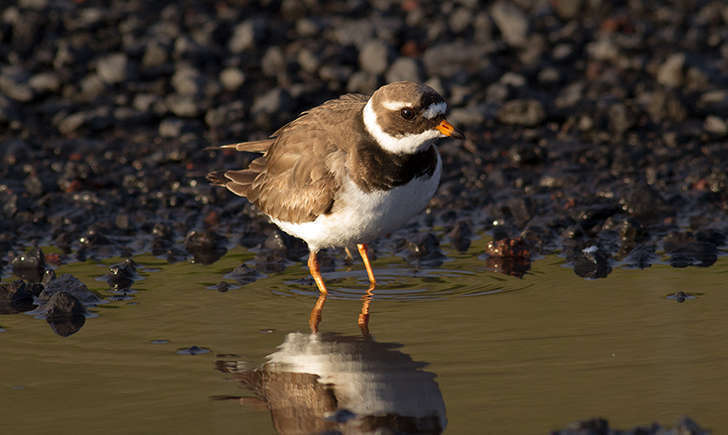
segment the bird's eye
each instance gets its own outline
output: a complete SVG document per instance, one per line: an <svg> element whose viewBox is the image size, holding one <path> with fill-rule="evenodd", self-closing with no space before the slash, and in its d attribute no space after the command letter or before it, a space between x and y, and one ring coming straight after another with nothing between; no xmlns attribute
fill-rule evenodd
<svg viewBox="0 0 728 435"><path fill-rule="evenodd" d="M415 114L414 110L410 108L402 108L400 113L403 118L407 120L411 120L414 118Z"/></svg>

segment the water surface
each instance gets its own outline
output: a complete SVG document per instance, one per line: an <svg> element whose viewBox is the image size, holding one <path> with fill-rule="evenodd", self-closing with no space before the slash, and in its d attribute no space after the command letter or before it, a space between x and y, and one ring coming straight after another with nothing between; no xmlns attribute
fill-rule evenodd
<svg viewBox="0 0 728 435"><path fill-rule="evenodd" d="M480 239L465 255L447 251L450 259L440 267L415 269L398 258L378 258L374 265L380 285L370 306L369 336L364 336L357 323L368 281L359 262L324 275L332 292L323 309L319 335L311 337L308 321L317 296L303 264L292 265L285 271L223 293L210 289L252 253L237 248L212 265L169 263L150 256L137 257L143 279L133 284L134 293L91 309L95 313L76 334L64 338L55 334L46 322L25 314L0 316L0 408L3 412L2 426L16 433L272 433L321 422L311 416L320 412L354 425L354 416L326 411L332 397L363 398L359 404L349 401L357 416L392 406L399 411L413 408L412 397L423 397L438 422L446 425L445 433L545 433L574 421L597 416L607 417L614 428L657 422L670 426L683 414L718 432L728 424L722 401L728 391L726 333L728 261L724 255L712 268L678 268L657 264L646 270L617 268L607 279L587 280L578 277L556 255L537 260L522 279L490 271L478 255L485 241ZM116 259L60 266L57 273L71 273L104 296L112 295L105 282L98 279ZM249 386L256 367L269 371L264 395ZM680 303L667 296L679 290L697 296ZM308 399L292 400L291 389L306 392ZM296 408L303 417L284 420ZM326 379L330 390L322 390L317 379ZM362 394L363 385L379 386Z"/></svg>

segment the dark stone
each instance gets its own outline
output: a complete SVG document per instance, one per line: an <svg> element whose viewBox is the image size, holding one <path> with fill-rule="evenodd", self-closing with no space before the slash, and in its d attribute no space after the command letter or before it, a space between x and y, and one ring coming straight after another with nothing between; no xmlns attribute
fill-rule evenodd
<svg viewBox="0 0 728 435"><path fill-rule="evenodd" d="M196 263L211 264L215 262L227 252L226 244L228 239L212 231L191 231L186 235L184 243L185 248L193 257L192 261Z"/></svg>
<svg viewBox="0 0 728 435"><path fill-rule="evenodd" d="M14 313L28 311L34 308L33 299L34 295L30 287L31 286L20 280L10 282L0 283L0 314L12 314Z"/></svg>
<svg viewBox="0 0 728 435"><path fill-rule="evenodd" d="M609 254L596 245L591 245L572 253L570 258L574 265L574 272L579 276L586 278L605 278L612 270L609 260Z"/></svg>
<svg viewBox="0 0 728 435"><path fill-rule="evenodd" d="M131 259L127 258L123 262L109 266L109 272L107 275L107 282L113 290L129 289L136 277L136 263Z"/></svg>
<svg viewBox="0 0 728 435"><path fill-rule="evenodd" d="M98 60L97 65L97 71L101 79L108 84L114 84L123 82L129 80L132 73L131 65L127 56L125 53L115 53L105 56Z"/></svg>
<svg viewBox="0 0 728 435"><path fill-rule="evenodd" d="M40 282L44 272L47 267L44 254L40 248L34 248L23 254L19 255L12 259L11 264L14 274L23 279L32 282Z"/></svg>
<svg viewBox="0 0 728 435"><path fill-rule="evenodd" d="M359 55L359 63L362 69L367 72L374 75L385 73L389 65L389 60L391 57L390 48L387 44L380 40L371 40L364 45Z"/></svg>
<svg viewBox="0 0 728 435"><path fill-rule="evenodd" d="M718 250L716 245L712 243L704 241L700 241L690 232L670 232L663 240L663 248L670 256L670 264L675 267L684 267L691 266L708 267L716 262Z"/></svg>
<svg viewBox="0 0 728 435"><path fill-rule="evenodd" d="M492 5L491 10L491 15L503 38L507 44L516 47L524 47L528 41L528 33L529 27L528 18L520 8L513 3L503 0L499 0Z"/></svg>
<svg viewBox="0 0 728 435"><path fill-rule="evenodd" d="M505 103L498 111L497 116L499 121L505 124L528 126L535 126L541 124L546 118L546 113L541 103L537 100L512 100Z"/></svg>
<svg viewBox="0 0 728 435"><path fill-rule="evenodd" d="M226 276L228 278L233 279L242 285L248 284L257 280L259 276L255 269L252 269L245 264L241 264Z"/></svg>
<svg viewBox="0 0 728 435"><path fill-rule="evenodd" d="M518 238L512 239L506 236L501 238L490 241L486 246L485 252L489 256L486 260L486 266L489 270L521 278L530 269L531 261L531 250L527 243L522 239Z"/></svg>
<svg viewBox="0 0 728 435"><path fill-rule="evenodd" d="M420 264L431 266L438 266L442 263L444 256L440 249L439 241L435 235L431 233L424 233L419 235L413 240L407 242L408 254L410 258L415 260Z"/></svg>
<svg viewBox="0 0 728 435"><path fill-rule="evenodd" d="M422 73L421 68L417 61L414 59L406 57L400 57L392 63L386 74L386 81L390 83L397 81L407 81L422 82Z"/></svg>
<svg viewBox="0 0 728 435"><path fill-rule="evenodd" d="M451 242L456 249L460 252L466 252L469 247L471 242L472 232L471 226L468 222L464 221L459 221L455 226L448 234Z"/></svg>
<svg viewBox="0 0 728 435"><path fill-rule="evenodd" d="M37 298L45 306L54 294L61 292L69 294L82 303L86 305L92 305L100 303L100 299L96 294L89 290L85 284L70 274L64 274L55 279L51 280Z"/></svg>
<svg viewBox="0 0 728 435"><path fill-rule="evenodd" d="M62 317L85 316L86 310L83 303L70 293L63 291L58 291L49 298L45 305L46 315L48 319L52 319L54 320Z"/></svg>
<svg viewBox="0 0 728 435"><path fill-rule="evenodd" d="M301 240L291 236L276 228L270 234L263 243L262 249L274 252L280 252L285 257L290 260L295 261L308 254L309 252L307 245Z"/></svg>
<svg viewBox="0 0 728 435"><path fill-rule="evenodd" d="M228 282L224 281L220 281L216 286L215 289L219 292L223 293L228 291L229 289L230 291L231 286Z"/></svg>
<svg viewBox="0 0 728 435"><path fill-rule="evenodd" d="M621 198L619 202L623 210L629 214L642 224L648 224L655 223L663 219L666 215L670 216L674 214L674 210L662 197L654 188L644 183L638 183L631 188L625 196Z"/></svg>

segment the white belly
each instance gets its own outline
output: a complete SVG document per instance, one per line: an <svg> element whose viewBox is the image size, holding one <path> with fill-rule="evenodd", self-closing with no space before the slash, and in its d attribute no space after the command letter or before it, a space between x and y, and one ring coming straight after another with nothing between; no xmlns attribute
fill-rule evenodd
<svg viewBox="0 0 728 435"><path fill-rule="evenodd" d="M310 249L315 251L327 247L347 246L357 243L367 243L380 236L398 229L423 210L434 194L439 184L442 166L441 159L438 152L436 168L431 177L415 178L408 183L388 191L363 192L354 182L347 178L342 188L341 194L337 199L342 205L335 204L336 211L327 215L322 215L312 222L295 224L272 219L283 231L306 241Z"/></svg>

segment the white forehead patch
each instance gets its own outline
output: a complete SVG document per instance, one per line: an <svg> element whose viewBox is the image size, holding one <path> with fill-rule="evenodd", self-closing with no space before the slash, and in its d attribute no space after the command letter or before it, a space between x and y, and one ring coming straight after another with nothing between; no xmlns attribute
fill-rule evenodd
<svg viewBox="0 0 728 435"><path fill-rule="evenodd" d="M422 112L422 116L428 119L432 119L439 115L445 114L447 110L447 104L444 102L440 102L438 103L434 103L429 106Z"/></svg>
<svg viewBox="0 0 728 435"><path fill-rule="evenodd" d="M385 101L381 104L384 108L389 110L396 111L406 107L411 107L411 103L404 102L398 101Z"/></svg>

